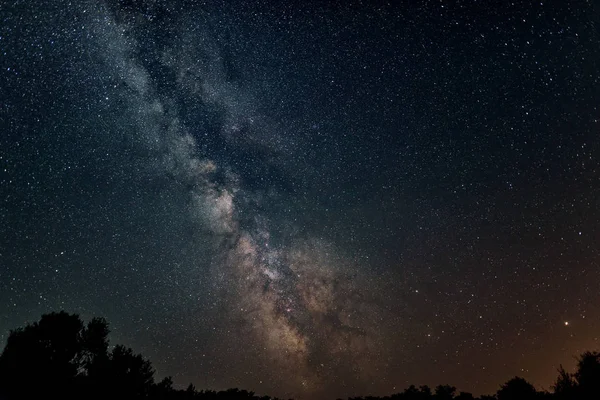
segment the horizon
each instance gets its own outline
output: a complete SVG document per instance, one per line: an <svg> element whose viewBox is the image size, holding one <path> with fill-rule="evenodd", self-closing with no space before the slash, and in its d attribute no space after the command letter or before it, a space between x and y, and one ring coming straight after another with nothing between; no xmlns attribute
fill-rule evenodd
<svg viewBox="0 0 600 400"><path fill-rule="evenodd" d="M158 399L223 399L278 400L280 398L232 387L226 389L204 388L199 390L191 382L186 386L175 385L171 376L157 376L151 360L121 344L110 344L110 323L102 317L95 317L86 323L77 315L63 311L44 314L39 320L11 330L10 336L0 355L0 395L7 399L30 398L41 394L59 396L63 398L79 398L85 393L99 399L118 396ZM448 384L432 386L411 384L402 390L380 397L356 394L347 400L454 400L507 400L592 399L600 393L600 351L585 351L576 358L576 366L571 373L561 365L551 390L536 388L525 379L516 375L500 385L495 393L477 395ZM306 397L308 393L300 393L300 399Z"/></svg>

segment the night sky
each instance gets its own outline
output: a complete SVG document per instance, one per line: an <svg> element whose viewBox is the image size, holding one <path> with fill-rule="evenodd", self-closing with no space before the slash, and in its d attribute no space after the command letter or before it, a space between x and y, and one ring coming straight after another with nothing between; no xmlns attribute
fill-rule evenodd
<svg viewBox="0 0 600 400"><path fill-rule="evenodd" d="M475 394L492 393L507 379L519 374L540 388L550 389L560 363L571 370L580 351L600 349L600 4L590 1L493 2L489 1L415 1L376 6L366 2L319 2L287 3L222 1L55 1L2 1L0 5L0 341L4 344L10 329L38 319L44 313L63 309L83 317L105 316L111 324L111 343L123 343L152 360L159 378L170 374L179 388L192 382L200 389L242 388L276 396L315 399L398 392L411 385L448 383Z"/></svg>

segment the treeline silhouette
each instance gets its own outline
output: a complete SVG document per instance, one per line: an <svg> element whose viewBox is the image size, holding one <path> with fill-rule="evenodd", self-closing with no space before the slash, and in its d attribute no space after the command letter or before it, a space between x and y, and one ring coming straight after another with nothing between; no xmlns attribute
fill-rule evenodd
<svg viewBox="0 0 600 400"><path fill-rule="evenodd" d="M11 331L0 359L0 400L35 399L142 399L189 400L195 399L210 400L238 399L267 400L277 400L268 396L261 397L245 390L231 389L224 391L199 391L191 384L184 390L175 390L171 376L155 383L153 365L141 355L134 353L132 349L119 345L109 350L109 326L105 318L94 318L85 326L78 315L61 312L42 315L40 321Z"/></svg>
<svg viewBox="0 0 600 400"><path fill-rule="evenodd" d="M568 373L561 365L558 371L558 375L552 388L552 392L536 390L534 386L523 378L516 376L502 385L494 395L484 395L480 397L474 397L471 393L465 392L458 393L455 387L447 385L439 385L433 390L427 386L416 387L412 386L399 393L383 397L352 397L347 400L485 400L600 400L600 352L585 352L577 359L577 371L573 374Z"/></svg>
<svg viewBox="0 0 600 400"><path fill-rule="evenodd" d="M205 400L238 399L279 400L268 396L261 397L245 390L233 389L222 391L198 390L191 384L184 390L175 390L171 376L155 383L153 367L150 362L129 348L118 345L109 350L109 326L104 318L94 318L85 326L78 315L61 312L42 315L40 321L11 331L0 357L0 400L35 399L50 398L63 399L161 399L172 400L201 399ZM384 397L354 397L347 400L555 400L600 400L600 352L585 352L577 359L577 372L570 374L561 366L551 392L539 391L523 378L516 377L501 385L496 394L475 398L472 394L464 392L457 393L454 386L441 385L432 390L427 386L411 386L402 392Z"/></svg>

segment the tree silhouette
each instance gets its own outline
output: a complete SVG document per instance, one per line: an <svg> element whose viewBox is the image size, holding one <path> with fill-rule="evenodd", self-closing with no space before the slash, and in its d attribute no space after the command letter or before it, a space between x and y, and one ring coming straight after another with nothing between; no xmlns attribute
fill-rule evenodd
<svg viewBox="0 0 600 400"><path fill-rule="evenodd" d="M456 390L456 388L452 386L446 385L440 385L436 387L435 392L434 399L437 400L452 400L454 397Z"/></svg>
<svg viewBox="0 0 600 400"><path fill-rule="evenodd" d="M537 398L537 392L534 386L521 377L514 377L503 385L501 387L497 392L497 400L528 400Z"/></svg>
<svg viewBox="0 0 600 400"><path fill-rule="evenodd" d="M80 392L85 393L89 393L90 398L95 399L99 399L106 395L107 389L109 382L110 360L108 352L109 340L108 342L109 327L107 322L102 318L94 318L88 323L86 328L82 331L81 362L79 370L79 384Z"/></svg>
<svg viewBox="0 0 600 400"><path fill-rule="evenodd" d="M580 399L600 399L600 353L586 351L588 352L583 353L578 360L576 373L574 375L578 385L577 395L578 395Z"/></svg>
<svg viewBox="0 0 600 400"><path fill-rule="evenodd" d="M63 397L73 397L76 386L75 381L79 367L79 362L82 356L80 350L82 323L78 316L62 312L43 315L40 321L19 329L11 331L4 349L0 358L0 375L2 379L2 391L10 397L34 398L44 393L55 393Z"/></svg>
<svg viewBox="0 0 600 400"><path fill-rule="evenodd" d="M64 400L85 399L98 400L102 399L203 400L279 400L267 396L259 397L253 392L235 388L219 392L208 390L199 391L191 384L184 390L175 389L172 377L166 377L155 384L153 365L141 355L122 345L116 345L110 350L108 335L110 331L107 321L102 318L94 318L85 326L79 317L62 311L43 315L39 321L11 331L0 357L0 399L5 400L56 398ZM577 371L571 375L560 365L552 393L537 391L534 386L521 377L516 377L503 384L494 396L480 396L478 400L528 400L532 399L583 400L600 400L600 352L585 352L577 360ZM413 385L401 392L384 397L355 397L348 400L476 400L472 394L464 392L456 395L456 388L449 385L438 385L433 392L429 386L417 387Z"/></svg>
<svg viewBox="0 0 600 400"><path fill-rule="evenodd" d="M191 383L186 390L175 390L170 376L155 384L152 364L141 355L122 345L117 345L109 351L109 325L104 318L93 318L85 327L78 315L62 312L42 315L40 321L11 331L0 357L0 399L11 399L59 398L63 400L78 399L163 399L167 400L204 399L245 399L278 400L267 396L259 398L252 392L236 389L218 392L212 391L197 391Z"/></svg>
<svg viewBox="0 0 600 400"><path fill-rule="evenodd" d="M472 393L464 392L461 391L458 396L455 397L455 400L474 400L474 397Z"/></svg>
<svg viewBox="0 0 600 400"><path fill-rule="evenodd" d="M576 398L578 387L573 375L565 371L561 364L558 370L559 375L556 380L552 388L554 390L555 396L559 400Z"/></svg>
<svg viewBox="0 0 600 400"><path fill-rule="evenodd" d="M83 365L88 370L99 362L103 362L107 357L109 344L108 335L110 332L108 324L104 318L93 318L82 332Z"/></svg>
<svg viewBox="0 0 600 400"><path fill-rule="evenodd" d="M146 360L139 354L134 354L132 349L117 345L113 350L110 355L108 379L109 385L115 397L122 396L126 398L143 398L149 396L154 380L154 371L150 362Z"/></svg>

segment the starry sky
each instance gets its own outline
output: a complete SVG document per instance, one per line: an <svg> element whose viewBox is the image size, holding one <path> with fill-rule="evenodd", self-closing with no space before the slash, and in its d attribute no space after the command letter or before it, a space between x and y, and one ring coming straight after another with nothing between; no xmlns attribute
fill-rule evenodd
<svg viewBox="0 0 600 400"><path fill-rule="evenodd" d="M0 4L0 340L4 343L10 329L38 319L42 313L63 309L86 318L105 316L111 324L111 341L133 347L151 360L159 377L170 375L181 388L192 382L200 389L242 388L276 396L315 399L398 392L409 385L449 383L476 394L491 393L512 376L521 375L540 388L549 388L561 363L570 370L578 353L600 348L600 5L593 1L489 2L485 1L343 2L272 3L265 1L5 1Z"/></svg>

